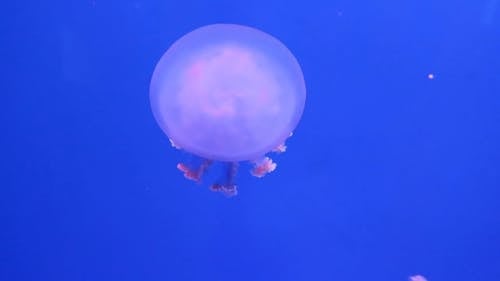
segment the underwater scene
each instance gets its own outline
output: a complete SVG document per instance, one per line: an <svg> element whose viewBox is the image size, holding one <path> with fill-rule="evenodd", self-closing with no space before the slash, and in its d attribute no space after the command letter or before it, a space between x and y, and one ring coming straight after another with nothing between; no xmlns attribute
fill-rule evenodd
<svg viewBox="0 0 500 281"><path fill-rule="evenodd" d="M334 1L125 0L58 1L54 2L4 2L1 29L3 106L0 112L0 281L463 281L500 281L500 0L446 1Z"/></svg>

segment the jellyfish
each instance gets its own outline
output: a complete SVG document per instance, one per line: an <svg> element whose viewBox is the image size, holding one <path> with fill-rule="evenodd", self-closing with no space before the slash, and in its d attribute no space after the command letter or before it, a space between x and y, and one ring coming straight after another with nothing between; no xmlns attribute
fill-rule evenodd
<svg viewBox="0 0 500 281"><path fill-rule="evenodd" d="M162 56L154 69L150 86L150 102L155 119L174 147L196 156L203 160L199 166L194 167L185 163L179 163L177 167L187 179L199 182L207 169L216 161L225 163L227 170L223 180L209 186L212 191L220 192L230 197L238 193L235 177L239 162L250 162L253 166L250 173L257 177L262 177L276 169L276 163L267 155L272 152L282 153L286 150L285 140L291 136L302 115L305 104L306 90L302 70L297 60L285 45L271 35L251 27L233 24L213 24L196 29L178 39Z"/></svg>
<svg viewBox="0 0 500 281"><path fill-rule="evenodd" d="M411 276L407 279L410 281L427 281L427 280L424 276L420 275L415 275Z"/></svg>

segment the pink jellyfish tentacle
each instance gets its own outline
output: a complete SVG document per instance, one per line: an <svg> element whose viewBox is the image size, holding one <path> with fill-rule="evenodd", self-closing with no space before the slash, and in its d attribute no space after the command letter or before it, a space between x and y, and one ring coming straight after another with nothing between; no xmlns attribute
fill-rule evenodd
<svg viewBox="0 0 500 281"><path fill-rule="evenodd" d="M226 197L231 197L236 196L238 192L237 190L237 186L234 181L235 181L235 179L238 167L238 163L236 162L231 162L227 164L226 176L224 180L223 179L224 184L216 183L211 186L210 185L210 190L223 193Z"/></svg>
<svg viewBox="0 0 500 281"><path fill-rule="evenodd" d="M272 159L266 156L265 156L259 160L253 161L254 165L253 169L250 171L253 176L258 177L262 177L276 169L277 165ZM282 143L272 150L272 152L277 153L283 153L286 151L287 147L284 141L283 143ZM294 134L290 133L289 137L290 137Z"/></svg>
<svg viewBox="0 0 500 281"><path fill-rule="evenodd" d="M279 145L275 148L271 151L273 152L276 153L282 153L286 152L287 147L285 142L283 142L283 143ZM291 132L288 137L289 139L293 134L293 132Z"/></svg>
<svg viewBox="0 0 500 281"><path fill-rule="evenodd" d="M269 173L274 171L276 169L277 165L272 159L266 156L263 157L257 160L253 161L254 166L253 168L250 172L253 176L261 178L262 177ZM282 143L272 150L272 152L277 153L283 153L286 151L287 147L284 141L283 143ZM293 134L293 133L292 131L289 136L290 138Z"/></svg>
<svg viewBox="0 0 500 281"><path fill-rule="evenodd" d="M183 172L185 178L196 182L200 182L201 178L205 172L210 166L212 164L212 160L204 159L203 160L201 164L197 169L193 169L191 168L186 164L182 163L178 163L177 165L177 169L178 169L182 172Z"/></svg>
<svg viewBox="0 0 500 281"><path fill-rule="evenodd" d="M203 159L202 163L200 165L197 169L192 169L191 167L184 163L178 163L176 168L182 172L183 172L185 178L196 182L200 182L202 177L205 172L210 166L212 164L212 160L207 159ZM170 144L175 148L180 150L182 148L176 144L175 144L173 140L169 138Z"/></svg>
<svg viewBox="0 0 500 281"><path fill-rule="evenodd" d="M285 143L280 144L279 146L272 150L272 152L279 153L284 153L286 151L287 147Z"/></svg>
<svg viewBox="0 0 500 281"><path fill-rule="evenodd" d="M262 177L271 172L275 170L277 165L275 162L273 162L271 158L267 157L263 157L263 158L256 161L254 161L254 166L252 170L250 171L253 176L258 177Z"/></svg>

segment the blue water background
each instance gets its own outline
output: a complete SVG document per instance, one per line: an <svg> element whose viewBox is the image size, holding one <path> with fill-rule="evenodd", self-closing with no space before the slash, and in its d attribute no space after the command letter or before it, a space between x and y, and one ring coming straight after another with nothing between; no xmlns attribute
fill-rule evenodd
<svg viewBox="0 0 500 281"><path fill-rule="evenodd" d="M405 281L410 275L423 274L430 281L499 281L500 273L500 0L458 1L336 1L194 1L84 0L80 1L5 1L1 13L2 91L0 153L0 280L89 281L182 281L186 280L293 281ZM262 179L252 178L244 168L239 173L240 194L231 200L207 190L208 180L200 186L185 180L175 167L176 162L190 158L172 148L152 117L148 96L149 80L158 58L177 38L201 25L228 22L253 26L274 35L290 48L302 65L309 93L304 114L286 153L277 157L278 170Z"/></svg>

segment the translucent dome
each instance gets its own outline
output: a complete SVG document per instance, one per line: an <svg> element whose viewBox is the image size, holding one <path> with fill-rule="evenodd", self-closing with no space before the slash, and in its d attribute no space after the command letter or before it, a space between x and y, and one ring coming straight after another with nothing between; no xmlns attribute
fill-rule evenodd
<svg viewBox="0 0 500 281"><path fill-rule="evenodd" d="M258 159L284 142L295 128L302 115L306 97L305 83L301 69L297 61L290 51L277 39L257 29L233 24L215 24L196 29L176 41L161 58L154 71L150 88L151 105L156 119L162 129L177 147L206 159L233 162Z"/></svg>

